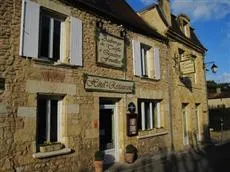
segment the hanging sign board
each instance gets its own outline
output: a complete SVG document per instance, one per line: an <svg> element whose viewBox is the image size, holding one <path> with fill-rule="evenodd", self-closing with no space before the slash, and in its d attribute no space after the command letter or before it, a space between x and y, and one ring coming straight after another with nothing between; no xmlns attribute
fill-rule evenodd
<svg viewBox="0 0 230 172"><path fill-rule="evenodd" d="M122 68L125 66L124 53L124 40L118 37L111 35L107 33L99 33L99 35L97 41L97 62L104 65L109 66L116 68Z"/></svg>
<svg viewBox="0 0 230 172"><path fill-rule="evenodd" d="M185 75L188 74L195 73L195 67L194 60L193 59L190 59L186 60L180 61L180 70L181 74Z"/></svg>

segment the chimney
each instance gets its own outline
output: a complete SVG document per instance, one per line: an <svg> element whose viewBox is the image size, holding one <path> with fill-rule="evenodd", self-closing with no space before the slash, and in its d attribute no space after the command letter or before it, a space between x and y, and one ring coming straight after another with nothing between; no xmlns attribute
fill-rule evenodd
<svg viewBox="0 0 230 172"><path fill-rule="evenodd" d="M161 10L163 14L166 19L168 24L169 24L170 27L171 25L171 13L170 4L170 0L158 0L158 3Z"/></svg>

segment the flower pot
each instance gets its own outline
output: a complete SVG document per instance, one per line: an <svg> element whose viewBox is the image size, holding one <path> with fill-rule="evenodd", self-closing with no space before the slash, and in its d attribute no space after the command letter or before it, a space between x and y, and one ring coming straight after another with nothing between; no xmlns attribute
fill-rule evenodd
<svg viewBox="0 0 230 172"><path fill-rule="evenodd" d="M135 153L125 153L125 161L128 163L133 163L135 159Z"/></svg>
<svg viewBox="0 0 230 172"><path fill-rule="evenodd" d="M103 172L103 161L94 161L95 172Z"/></svg>

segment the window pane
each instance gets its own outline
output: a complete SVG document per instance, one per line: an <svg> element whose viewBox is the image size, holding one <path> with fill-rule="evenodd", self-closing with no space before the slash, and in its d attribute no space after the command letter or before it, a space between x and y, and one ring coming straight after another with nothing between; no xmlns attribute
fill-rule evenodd
<svg viewBox="0 0 230 172"><path fill-rule="evenodd" d="M145 103L145 119L146 123L145 124L146 126L145 127L146 129L150 129L150 110L149 103Z"/></svg>
<svg viewBox="0 0 230 172"><path fill-rule="evenodd" d="M40 45L40 56L44 57L48 57L49 51L49 40L50 24L50 17L43 15L41 17L41 29L40 33L41 31L40 40L41 38Z"/></svg>
<svg viewBox="0 0 230 172"><path fill-rule="evenodd" d="M146 65L147 67L146 61L147 51L143 46L141 49L141 60L142 74L143 76L147 75L146 70L147 72Z"/></svg>
<svg viewBox="0 0 230 172"><path fill-rule="evenodd" d="M38 107L37 124L37 142L38 144L42 144L47 140L46 131L46 111L47 113L46 104L46 100L42 99L39 99L38 102Z"/></svg>
<svg viewBox="0 0 230 172"><path fill-rule="evenodd" d="M57 20L54 20L54 26L53 41L53 59L56 61L60 59L60 40L61 26L61 22Z"/></svg>
<svg viewBox="0 0 230 172"><path fill-rule="evenodd" d="M141 127L142 122L141 109L141 101L139 101L138 104L138 129L142 129L142 125Z"/></svg>
<svg viewBox="0 0 230 172"><path fill-rule="evenodd" d="M57 125L58 119L57 121L58 106L58 101L56 100L51 100L51 126L50 133L51 131L50 136L50 141L52 142L56 142L57 140Z"/></svg>

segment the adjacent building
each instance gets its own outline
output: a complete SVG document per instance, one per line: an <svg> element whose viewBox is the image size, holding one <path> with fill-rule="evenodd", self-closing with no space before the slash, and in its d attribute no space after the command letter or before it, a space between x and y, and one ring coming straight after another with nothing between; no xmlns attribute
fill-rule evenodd
<svg viewBox="0 0 230 172"><path fill-rule="evenodd" d="M189 19L186 15L176 16L171 14L168 0L161 0L159 5L151 6L138 14L123 0L110 1L74 0L24 0L11 2L5 1L1 4L0 33L0 156L0 170L5 171L55 171L86 171L92 169L94 152L102 149L105 153L105 163L120 162L124 160L125 147L129 144L136 146L140 156L150 152L154 154L174 149L181 150L193 142L193 132L201 142L207 122L207 102L204 71L203 66L203 57L206 50L199 41L189 24Z"/></svg>
<svg viewBox="0 0 230 172"><path fill-rule="evenodd" d="M186 145L197 144L205 138L208 125L208 121L207 110L208 112L205 79L205 71L203 66L206 49L200 42L196 36L194 30L190 25L190 18L184 14L178 15L178 16L171 14L170 5L170 0L159 1L159 4L154 4L139 12L139 14L146 22L160 33L168 38L169 42L169 63L171 64L168 70L170 74L168 81L170 88L169 92L170 102L171 129L173 134L172 137L173 148L177 150L183 149Z"/></svg>

